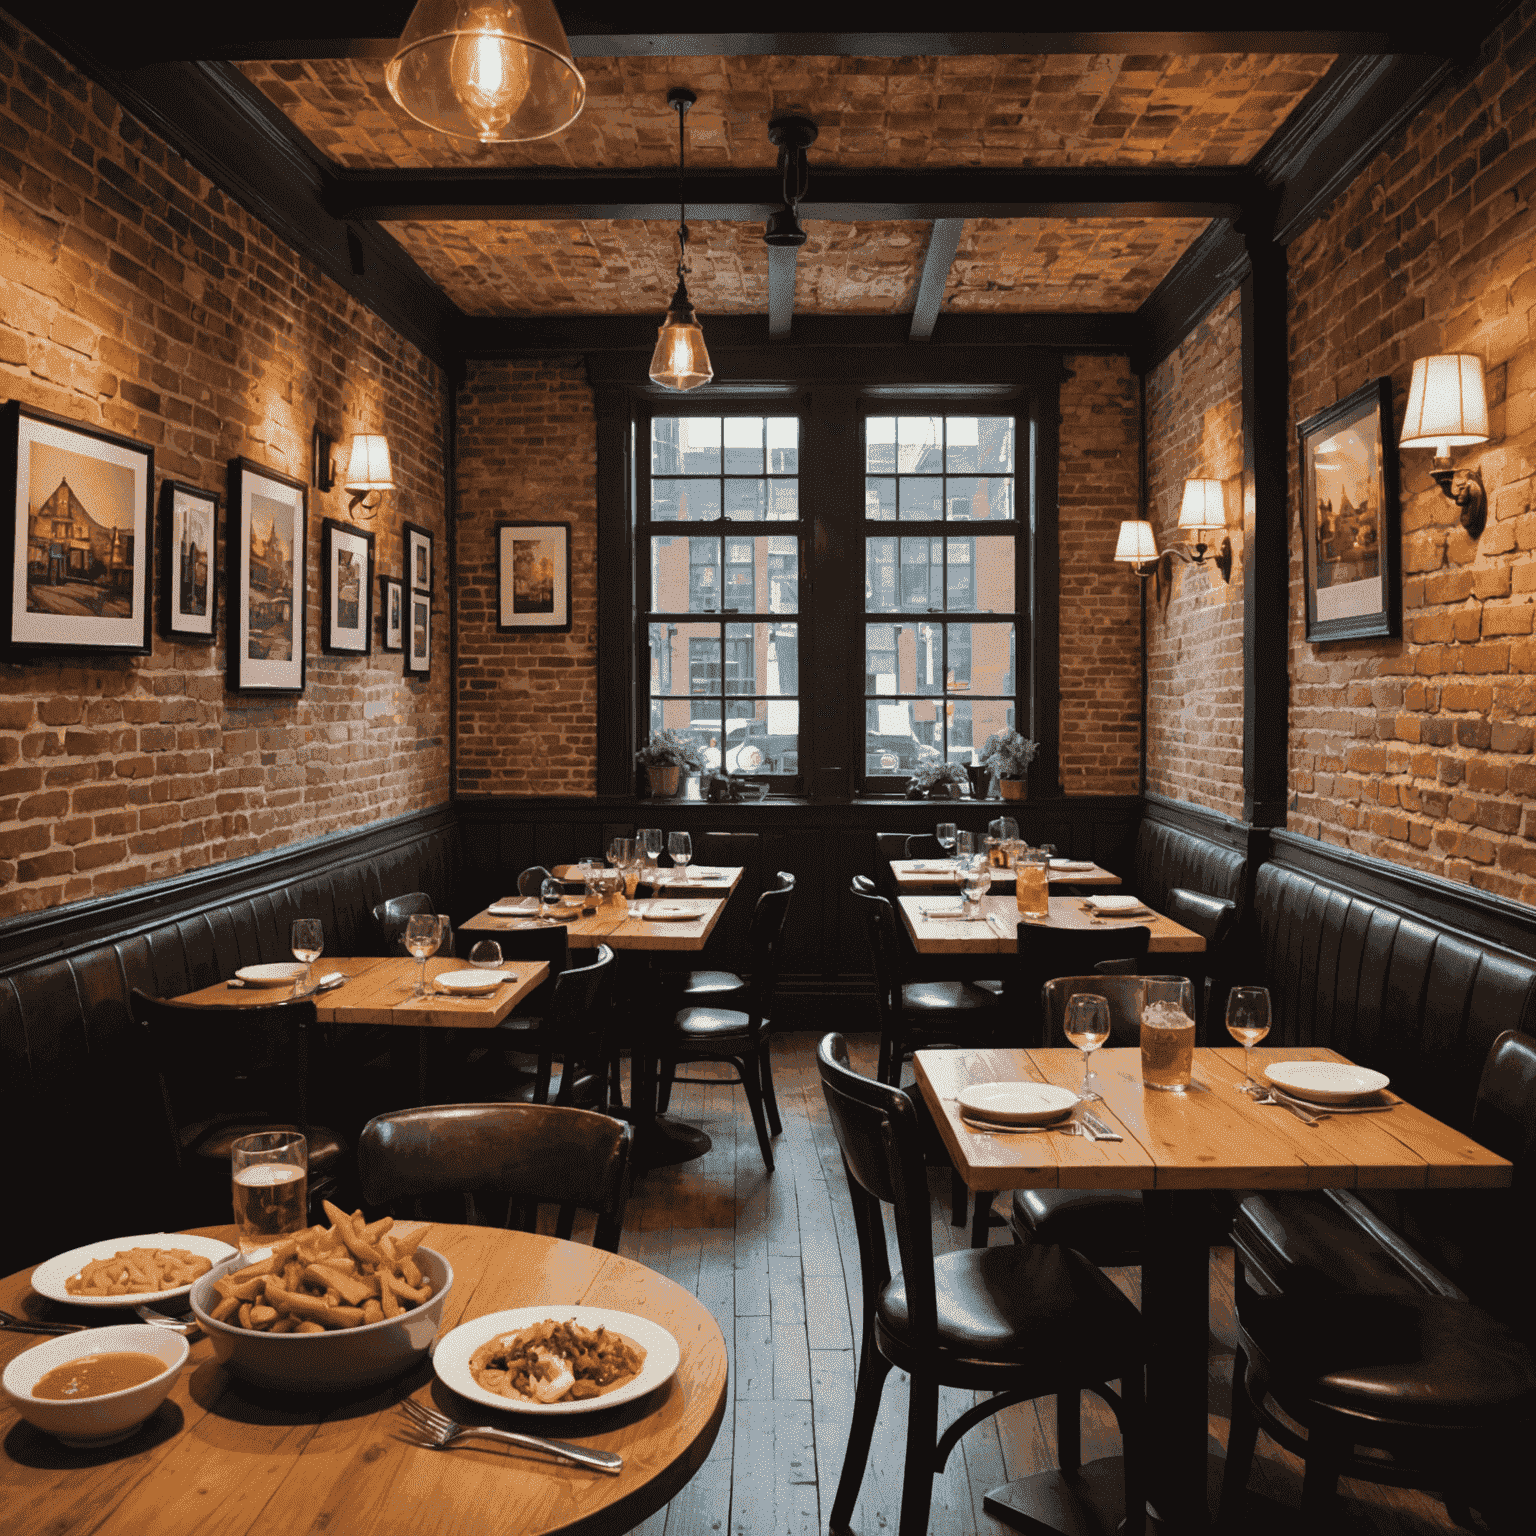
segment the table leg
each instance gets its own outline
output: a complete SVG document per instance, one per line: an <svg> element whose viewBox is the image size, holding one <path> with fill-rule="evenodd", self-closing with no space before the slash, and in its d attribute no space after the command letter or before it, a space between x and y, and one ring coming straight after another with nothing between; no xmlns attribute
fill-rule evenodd
<svg viewBox="0 0 1536 1536"><path fill-rule="evenodd" d="M635 1131L634 1164L639 1171L682 1163L703 1156L713 1146L710 1137L702 1129L656 1112L658 1087L656 1037L668 1020L643 1003L641 998L658 996L656 959L648 954L640 984L634 988L630 1016L640 1021L631 1038L631 1121Z"/></svg>

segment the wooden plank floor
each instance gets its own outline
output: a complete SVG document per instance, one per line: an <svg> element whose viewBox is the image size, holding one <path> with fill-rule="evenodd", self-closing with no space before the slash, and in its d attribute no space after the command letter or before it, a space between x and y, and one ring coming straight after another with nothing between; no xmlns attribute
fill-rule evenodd
<svg viewBox="0 0 1536 1536"><path fill-rule="evenodd" d="M827 1530L852 1410L860 1291L858 1256L845 1178L817 1079L813 1034L776 1037L773 1064L784 1133L774 1141L776 1173L766 1175L741 1089L723 1082L676 1087L670 1113L707 1129L714 1147L703 1159L645 1176L629 1204L621 1250L690 1288L719 1319L731 1352L732 1403L710 1459L683 1493L637 1529L645 1536L810 1536ZM1055 1466L1054 1402L1008 1408L969 1432L936 1480L929 1530L937 1536L1004 1536L1009 1529L982 1513L983 1494L997 1484ZM861 1536L891 1532L898 1518L904 1463L906 1377L892 1371L852 1526ZM1417 1536L1456 1531L1438 1501L1418 1493L1345 1482L1343 1532ZM1243 1530L1253 1536L1299 1535L1300 1463L1262 1436ZM1233 1349L1231 1251L1213 1250L1211 1267L1210 1432L1213 1451L1225 1445ZM1114 1420L1095 1398L1083 1397L1083 1459L1119 1453ZM948 1224L948 1178L936 1170L931 1175L935 1248L963 1246L967 1233ZM855 1067L873 1074L877 1039L866 1035L849 1037ZM940 1424L953 1420L977 1394L941 1392ZM1138 1299L1139 1269L1111 1272L1134 1301ZM725 1070L696 1064L688 1075L724 1077ZM1011 1240L1005 1228L994 1228L993 1243Z"/></svg>

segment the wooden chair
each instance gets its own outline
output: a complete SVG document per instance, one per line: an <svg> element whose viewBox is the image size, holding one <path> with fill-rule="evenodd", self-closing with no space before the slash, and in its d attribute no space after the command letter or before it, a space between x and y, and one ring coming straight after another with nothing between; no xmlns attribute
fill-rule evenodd
<svg viewBox="0 0 1536 1536"><path fill-rule="evenodd" d="M820 1042L817 1065L852 1199L863 1283L862 1330L856 1390L847 1450L831 1513L830 1531L845 1534L862 1481L886 1376L893 1366L910 1376L904 1483L897 1536L921 1536L927 1529L933 1478L967 1430L1006 1406L1055 1394L1062 1472L1080 1466L1079 1402L1083 1388L1105 1399L1116 1415L1124 1442L1126 1532L1144 1530L1143 1361L1140 1314L1104 1274L1079 1255L1059 1247L1002 1247L933 1254L927 1181L914 1109L905 1092L852 1071L844 1037L830 1033ZM995 1394L965 1411L937 1437L938 1390L942 1386ZM882 1207L892 1206L901 1269L892 1275ZM1118 1396L1105 1383L1120 1380Z"/></svg>
<svg viewBox="0 0 1536 1536"><path fill-rule="evenodd" d="M497 1029L495 1045L503 1052L537 1059L533 1074L513 1068L514 1078L506 1090L489 1096L507 1101L602 1107L613 1057L608 1026L609 995L616 953L608 945L599 945L591 964L563 968L550 984L545 1009L538 1017L509 1016ZM558 1079L552 1074L556 1058L563 1064ZM564 940L564 928L553 930Z"/></svg>
<svg viewBox="0 0 1536 1536"><path fill-rule="evenodd" d="M543 1104L461 1104L407 1109L375 1117L363 1130L358 1149L358 1169L366 1205L392 1207L410 1202L446 1212L437 1219L510 1227L516 1218L525 1231L535 1229L538 1204L558 1204L557 1236L570 1238L577 1206L597 1214L594 1246L617 1252L629 1186L632 1133L627 1123L585 1109Z"/></svg>
<svg viewBox="0 0 1536 1536"><path fill-rule="evenodd" d="M1036 1020L1042 1020L1042 1034L1033 1038L1027 1034L1019 1043L1053 1047L1063 1043L1059 1025L1052 1031L1037 1009L1045 987L1052 978L1090 975L1107 962L1131 962L1133 975L1144 968L1152 931L1140 925L1069 930L1020 925L1017 931L1017 970L1008 994L1017 999L1016 1010L1022 1015L1026 1030L1033 1028ZM1136 1038L1121 1043L1135 1043L1139 1038L1139 1008Z"/></svg>
<svg viewBox="0 0 1536 1536"><path fill-rule="evenodd" d="M739 999L743 1006L735 1009L711 1002L685 1006L676 1016L662 1053L658 1085L658 1108L664 1113L679 1063L704 1060L732 1063L747 1097L764 1162L770 1174L774 1167L770 1137L782 1132L773 1083L770 1054L771 1009L779 971L782 931L796 883L794 874L778 872L774 887L757 898L749 933L750 980Z"/></svg>
<svg viewBox="0 0 1536 1536"><path fill-rule="evenodd" d="M379 953L392 956L407 954L404 944L404 935L410 917L418 915L436 915L438 908L429 893L417 891L392 898L372 908L372 913L380 945Z"/></svg>

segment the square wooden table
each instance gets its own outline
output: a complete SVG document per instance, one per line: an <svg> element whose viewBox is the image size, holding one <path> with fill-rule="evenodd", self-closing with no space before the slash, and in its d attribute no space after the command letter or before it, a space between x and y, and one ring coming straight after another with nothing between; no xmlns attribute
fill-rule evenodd
<svg viewBox="0 0 1536 1536"><path fill-rule="evenodd" d="M891 860L890 867L898 893L904 894L934 891L954 891L958 889L954 859ZM1048 885L1079 889L1108 889L1123 884L1120 877L1094 863L1086 870L1048 869ZM992 866L990 871L993 891L1013 891L1015 878L1013 869Z"/></svg>
<svg viewBox="0 0 1536 1536"><path fill-rule="evenodd" d="M1016 932L1023 923L1036 928L1078 931L1143 926L1151 929L1150 953L1191 953L1205 950L1204 937L1161 915L1094 920L1078 896L1050 895L1048 919L1025 919L1018 911L1015 894L984 896L979 904L981 915L977 922L924 918L923 909L960 910L960 896L902 896L897 901L906 931L919 954L977 956L1016 953Z"/></svg>
<svg viewBox="0 0 1536 1536"><path fill-rule="evenodd" d="M1094 1054L1102 1101L1092 1109L1122 1133L1121 1142L1098 1142L1051 1133L1008 1134L972 1131L959 1117L955 1098L968 1085L998 1081L1046 1081L1077 1090L1084 1070L1078 1050L920 1050L915 1056L917 1080L956 1167L973 1192L1023 1188L1140 1189L1146 1203L1146 1237L1142 1266L1142 1308L1148 1352L1148 1406L1151 1435L1151 1502L1174 1531L1198 1531L1206 1527L1208 1274L1206 1190L1258 1188L1463 1188L1503 1186L1511 1182L1512 1164L1405 1102L1386 1114L1334 1116L1312 1129L1283 1108L1260 1106L1236 1090L1243 1080L1243 1052L1237 1048L1196 1050L1193 1088L1183 1094L1145 1090L1137 1049L1106 1049ZM1086 1470L1071 1486L1056 1473L1041 1474L987 1494L987 1510L1012 1525L1019 1516L1041 1522L1023 1529L1047 1531L1078 1501L1068 1487L1102 1489L1118 1499L1119 1482ZM1256 1048L1255 1075L1270 1061L1346 1059L1324 1048ZM1096 1530L1103 1511L1087 1511L1077 1529Z"/></svg>

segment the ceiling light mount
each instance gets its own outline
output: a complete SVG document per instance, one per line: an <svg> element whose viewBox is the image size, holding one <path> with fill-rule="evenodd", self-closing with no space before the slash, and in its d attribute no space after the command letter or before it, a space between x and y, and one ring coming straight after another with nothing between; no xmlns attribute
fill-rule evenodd
<svg viewBox="0 0 1536 1536"><path fill-rule="evenodd" d="M783 206L769 217L763 238L768 246L797 247L805 243L807 236L798 220L798 205L808 189L808 170L806 150L818 138L819 128L810 118L796 113L784 113L769 120L768 139L779 148L778 167L782 177Z"/></svg>

